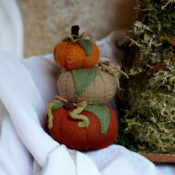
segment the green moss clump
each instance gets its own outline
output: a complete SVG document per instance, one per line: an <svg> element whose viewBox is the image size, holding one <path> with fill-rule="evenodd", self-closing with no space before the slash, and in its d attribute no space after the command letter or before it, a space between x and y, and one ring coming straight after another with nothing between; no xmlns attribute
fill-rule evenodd
<svg viewBox="0 0 175 175"><path fill-rule="evenodd" d="M124 115L120 117L119 137L116 139L116 143L120 144L134 151L151 152L170 152L175 150L175 73L174 69L175 65L175 0L137 0L136 17L132 30L127 34L125 40L119 45L123 48L129 48L128 57L127 61L123 65L123 70L130 76L126 88L124 101L128 104L124 111Z"/></svg>

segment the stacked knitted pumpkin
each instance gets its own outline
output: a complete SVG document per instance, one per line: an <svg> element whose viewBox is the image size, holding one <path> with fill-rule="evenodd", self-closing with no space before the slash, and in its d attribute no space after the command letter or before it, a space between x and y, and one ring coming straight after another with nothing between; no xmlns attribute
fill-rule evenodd
<svg viewBox="0 0 175 175"><path fill-rule="evenodd" d="M54 50L54 58L56 63L63 68L58 77L57 83L60 96L56 96L54 101L47 106L48 120L48 126L51 137L61 144L65 144L69 148L80 150L95 149L102 149L112 144L117 136L118 132L118 124L117 117L112 109L106 105L114 96L118 88L118 81L116 72L110 69L109 62L101 62L99 59L99 51L96 45L91 41L91 37L83 34L79 36L79 26L73 26L72 31L71 38L67 37L62 40L62 42L57 45Z"/></svg>

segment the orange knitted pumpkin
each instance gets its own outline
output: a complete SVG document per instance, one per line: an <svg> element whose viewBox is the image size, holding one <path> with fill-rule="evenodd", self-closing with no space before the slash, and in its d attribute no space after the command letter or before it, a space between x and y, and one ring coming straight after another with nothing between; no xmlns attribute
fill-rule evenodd
<svg viewBox="0 0 175 175"><path fill-rule="evenodd" d="M82 68L90 68L94 66L97 62L99 58L99 51L96 45L94 44L93 43L91 54L90 56L86 57L85 50L77 43L65 42L64 42L57 44L54 50L54 58L56 63L61 67L67 70L70 70Z"/></svg>
<svg viewBox="0 0 175 175"><path fill-rule="evenodd" d="M87 57L86 54L86 52L84 48L79 44L79 40L82 40L80 39L76 42L72 42L68 40L69 41L62 42L56 45L56 46L54 49L54 57L55 61L58 65L64 69L69 70L77 69L82 68L90 68L94 66L97 62L99 58L99 51L97 46L93 43L92 43L88 40L84 39L83 41L89 41L91 46L87 45L88 50L89 49L90 49L90 53ZM75 31L77 32L73 31L77 34L79 32ZM74 29L75 25L71 28ZM79 26L78 29L79 31ZM73 32L72 34L74 34ZM76 37L75 38L76 40Z"/></svg>
<svg viewBox="0 0 175 175"><path fill-rule="evenodd" d="M53 116L53 127L49 129L51 137L54 139L60 143L60 144L64 144L69 148L80 150L86 150L91 148L94 149L101 149L106 147L112 144L114 141L118 133L118 124L117 117L112 109L106 105L105 106L109 109L110 115L110 120L108 128L106 134L101 134L101 126L98 119L97 119L95 115L89 112L84 111L79 114L80 115L85 115L89 120L89 126L86 128L78 128L77 123L81 120L76 120L71 118L69 114L69 113L73 111L73 109L69 110L65 110L64 107L59 108L55 110L52 112Z"/></svg>

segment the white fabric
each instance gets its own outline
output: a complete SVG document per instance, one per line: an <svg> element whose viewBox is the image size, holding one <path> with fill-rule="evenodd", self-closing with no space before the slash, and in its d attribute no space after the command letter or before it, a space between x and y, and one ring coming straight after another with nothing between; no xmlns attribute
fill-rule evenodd
<svg viewBox="0 0 175 175"><path fill-rule="evenodd" d="M23 56L23 28L21 15L19 11L18 4L17 6L16 0L0 0L0 51L3 51L12 55L22 58Z"/></svg>
<svg viewBox="0 0 175 175"><path fill-rule="evenodd" d="M144 169L144 174L157 175L158 173L154 165L146 159L136 153L131 152L120 146L114 145L102 150L83 153L73 150L68 150L64 145L60 145L56 142L48 135L44 131L41 126L44 122L46 114L46 104L52 101L48 98L48 94L52 99L57 92L55 82L49 80L53 80L54 75L56 75L59 69L53 61L52 55L36 57L33 57L25 60L23 59L16 59L7 55L2 53L0 56L0 74L1 72L0 81L0 98L4 106L1 104L3 115L1 127L1 138L2 146L1 150L4 155L6 153L11 162L6 161L8 165L5 164L4 156L0 157L2 160L2 167L8 166L9 167L13 166L17 174L30 174L33 169L33 160L30 154L30 152L42 168L40 173L45 175L50 174L54 175L59 173L64 175L71 174L86 175L93 174L95 175L102 174L106 175L111 174L139 175ZM11 172L5 172L12 169L2 169L2 172L9 174L14 174L14 170Z"/></svg>
<svg viewBox="0 0 175 175"><path fill-rule="evenodd" d="M55 81L55 77L58 72L59 68L53 61L53 56L49 55L36 57L32 57L28 59L22 59L22 27L21 18L15 0L0 0L0 37L4 39L0 41L0 55L0 141L0 175L54 175L58 174L63 175L100 175L148 175L159 175L157 174L172 175L175 171L173 165L157 165L161 172L149 161L143 157L120 146L112 145L107 148L98 151L82 152L74 150L70 150L54 141L50 136L45 133L41 126L44 124L46 112L46 105L52 101L57 91L57 87ZM96 43L100 49L102 58L106 60L105 55L114 61L118 58L116 62L118 65L123 57L123 53L114 47L114 43L121 39L121 30L113 33L105 39ZM113 100L109 105L114 109L115 105Z"/></svg>

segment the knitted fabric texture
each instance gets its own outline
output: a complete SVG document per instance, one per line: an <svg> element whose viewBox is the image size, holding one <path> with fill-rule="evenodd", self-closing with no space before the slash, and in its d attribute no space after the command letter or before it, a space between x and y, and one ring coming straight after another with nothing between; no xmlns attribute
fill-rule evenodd
<svg viewBox="0 0 175 175"><path fill-rule="evenodd" d="M70 115L73 119L77 119L82 120L78 123L78 127L84 127L82 128L88 127L89 123L89 121L87 117L83 115L77 115L82 112L87 105L88 104L84 105L73 110L70 114ZM49 104L48 104L47 108L48 118L48 127L49 129L53 127L53 117L52 112L57 109L59 109L59 108L64 106L65 104L61 102L57 103L58 102L53 102Z"/></svg>
<svg viewBox="0 0 175 175"><path fill-rule="evenodd" d="M109 109L104 105L87 105L84 110L85 111L93 113L98 119L100 123L101 127L101 134L106 134L109 124L110 120L110 116Z"/></svg>
<svg viewBox="0 0 175 175"><path fill-rule="evenodd" d="M118 132L118 124L117 117L112 109L107 106L106 106L108 109L110 113L110 120L108 129L106 133L107 134L101 134L101 127L98 119L92 113L84 111L79 114L81 115L85 115L89 120L89 126L86 128L79 128L76 124L80 121L78 120L72 119L69 113L73 111L73 109L71 110L66 110L62 107L57 109L52 112L53 116L53 126L49 131L53 139L57 141L61 144L65 144L68 148L80 150L86 150L91 148L94 149L101 149L106 147L112 144L117 136Z"/></svg>
<svg viewBox="0 0 175 175"><path fill-rule="evenodd" d="M85 51L87 57L91 55L92 46L92 42L89 40L85 39L83 40L79 40L78 43Z"/></svg>
<svg viewBox="0 0 175 175"><path fill-rule="evenodd" d="M78 122L78 127L83 128L85 128L89 126L89 120L86 116L82 115L79 114L83 111L85 111L90 112L95 115L98 119L101 126L101 134L106 134L109 125L110 119L110 114L108 108L104 105L99 105L83 104L83 105L73 110L69 115L74 119L82 120L80 121L82 122ZM57 109L64 106L64 103L60 102L52 102L54 103L50 103L47 108L48 118L49 116L49 121L48 123L49 129L53 127L53 117L52 112Z"/></svg>
<svg viewBox="0 0 175 175"><path fill-rule="evenodd" d="M101 70L97 70L97 74L95 78L94 79L84 91L80 97L78 98L75 97L76 91L74 80L73 76L71 71L66 71L61 74L57 82L58 88L60 95L60 96L69 101L76 103L80 103L86 101L87 103L98 104L105 104L112 100L112 99L115 95L117 90L117 82L116 77L106 72Z"/></svg>
<svg viewBox="0 0 175 175"><path fill-rule="evenodd" d="M75 92L75 97L78 98L80 97L85 90L94 79L96 77L97 73L97 68L95 67L91 67L93 68L85 69L86 68L76 69L72 70L72 73L74 81L76 93Z"/></svg>
<svg viewBox="0 0 175 175"><path fill-rule="evenodd" d="M53 111L63 106L65 104L63 103L56 103L54 102L47 105L47 111L49 118L48 123L48 127L49 129L53 127L53 118L52 111Z"/></svg>
<svg viewBox="0 0 175 175"><path fill-rule="evenodd" d="M78 123L78 127L81 128L85 128L89 126L89 120L86 116L82 115L79 114L85 109L85 106L80 106L82 107L78 107L76 110L75 108L72 112L71 111L69 115L74 119L77 119L82 120L82 121Z"/></svg>
<svg viewBox="0 0 175 175"><path fill-rule="evenodd" d="M92 42L91 41L87 39L85 39L81 40L77 41L77 42L85 51L87 57L91 55L92 46ZM71 42L71 38L70 37L66 37L62 39L62 42Z"/></svg>
<svg viewBox="0 0 175 175"><path fill-rule="evenodd" d="M86 56L86 53L84 49L77 43L65 42L64 42L57 44L54 50L54 58L56 63L61 67L67 70L70 70L84 68L90 68L94 66L97 62L99 58L99 51L97 47L94 43L92 44L91 55L90 54L87 58ZM88 52L89 54L89 51Z"/></svg>

